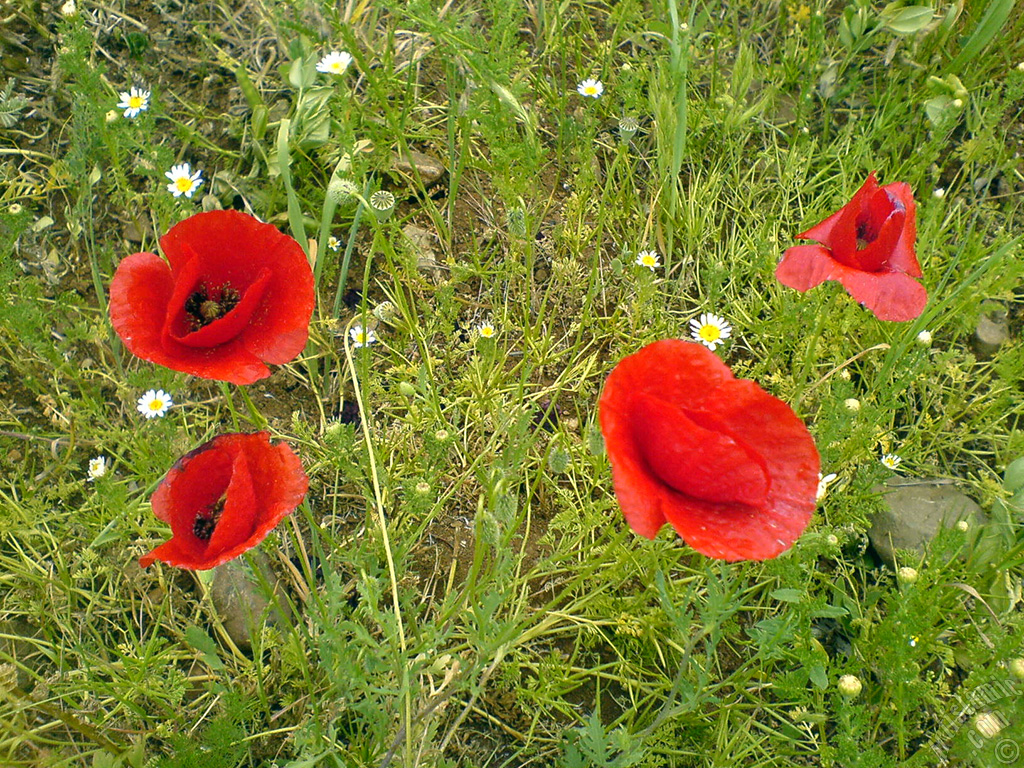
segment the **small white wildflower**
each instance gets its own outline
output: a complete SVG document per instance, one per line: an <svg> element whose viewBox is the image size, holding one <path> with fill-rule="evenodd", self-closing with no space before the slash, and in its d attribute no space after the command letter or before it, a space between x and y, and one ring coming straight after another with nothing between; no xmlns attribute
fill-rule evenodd
<svg viewBox="0 0 1024 768"><path fill-rule="evenodd" d="M119 113L117 109L112 109L105 113L104 119L107 124L112 123L118 120L119 116Z"/></svg>
<svg viewBox="0 0 1024 768"><path fill-rule="evenodd" d="M947 191L943 188L939 187L934 189L932 194L934 198L939 199L943 199Z"/></svg>
<svg viewBox="0 0 1024 768"><path fill-rule="evenodd" d="M857 412L861 409L861 404L859 400L855 398L848 398L844 400L844 405L846 409L852 412Z"/></svg>
<svg viewBox="0 0 1024 768"><path fill-rule="evenodd" d="M917 581L919 575L917 570L908 566L902 566L897 572L897 577L900 582L908 584L911 584Z"/></svg>
<svg viewBox="0 0 1024 768"><path fill-rule="evenodd" d="M951 102L951 106L956 109L959 109L963 107L963 102L960 98L956 98Z"/></svg>
<svg viewBox="0 0 1024 768"><path fill-rule="evenodd" d="M986 738L991 739L997 736L1003 730L1003 723L998 715L991 712L982 712L975 716L974 723L975 729Z"/></svg>
<svg viewBox="0 0 1024 768"><path fill-rule="evenodd" d="M890 470L896 470L900 465L902 461L901 457L895 454L888 453L881 456L881 463Z"/></svg>
<svg viewBox="0 0 1024 768"><path fill-rule="evenodd" d="M837 474L833 473L823 476L819 471L818 478L818 484L816 494L816 500L819 501L823 500L826 496L828 491L828 485L832 483L837 478Z"/></svg>
<svg viewBox="0 0 1024 768"><path fill-rule="evenodd" d="M638 253L635 263L639 266L648 268L653 271L660 266L660 256L655 250L643 250Z"/></svg>
<svg viewBox="0 0 1024 768"><path fill-rule="evenodd" d="M484 321L477 326L475 330L481 338L487 339L491 339L495 337L497 332L495 325L490 321Z"/></svg>
<svg viewBox="0 0 1024 768"><path fill-rule="evenodd" d="M70 17L75 15L77 11L77 8L74 0L68 0L61 6L60 13L65 17Z"/></svg>
<svg viewBox="0 0 1024 768"><path fill-rule="evenodd" d="M840 693L845 697L850 698L854 698L860 694L862 690L862 682L855 675L843 675L839 680L837 686Z"/></svg>
<svg viewBox="0 0 1024 768"><path fill-rule="evenodd" d="M839 545L839 541L838 537L834 534L829 534L826 538L826 542L831 546L835 547Z"/></svg>
<svg viewBox="0 0 1024 768"><path fill-rule="evenodd" d="M725 319L710 313L702 313L699 318L690 320L691 335L694 340L703 344L713 351L727 338L731 336L731 327Z"/></svg>
<svg viewBox="0 0 1024 768"><path fill-rule="evenodd" d="M137 402L138 411L148 419L163 417L174 403L171 396L162 390L148 390Z"/></svg>
<svg viewBox="0 0 1024 768"><path fill-rule="evenodd" d="M1016 68L1020 71L1024 72L1024 61L1022 61L1018 63Z"/></svg>
<svg viewBox="0 0 1024 768"><path fill-rule="evenodd" d="M151 91L132 86L128 92L120 92L121 101L116 105L118 109L124 109L123 116L130 119L137 117L141 112L148 109L151 93Z"/></svg>
<svg viewBox="0 0 1024 768"><path fill-rule="evenodd" d="M316 66L317 71L324 73L336 75L343 75L353 61L352 55L345 51L333 51L321 59Z"/></svg>
<svg viewBox="0 0 1024 768"><path fill-rule="evenodd" d="M594 79L586 79L578 84L577 89L578 93L585 97L590 97L596 99L602 95L604 90L603 84L600 80Z"/></svg>
<svg viewBox="0 0 1024 768"><path fill-rule="evenodd" d="M933 338L931 333L927 330L923 330L917 335L916 339L917 343L921 345L926 347L931 345Z"/></svg>
<svg viewBox="0 0 1024 768"><path fill-rule="evenodd" d="M956 527L958 531L963 532L967 532L970 526L967 520L961 520L956 523Z"/></svg>
<svg viewBox="0 0 1024 768"><path fill-rule="evenodd" d="M168 191L176 198L184 195L189 199L202 184L202 170L197 170L193 174L189 163L183 163L173 166L165 175L171 182L167 187Z"/></svg>
<svg viewBox="0 0 1024 768"><path fill-rule="evenodd" d="M377 335L373 329L366 329L360 324L356 324L350 329L349 334L354 348L359 348L371 345L377 341Z"/></svg>
<svg viewBox="0 0 1024 768"><path fill-rule="evenodd" d="M93 481L105 475L108 469L108 462L105 456L100 455L90 460L87 473L88 481Z"/></svg>
<svg viewBox="0 0 1024 768"><path fill-rule="evenodd" d="M334 252L339 251L341 245L340 240L336 237L332 235L328 237L327 245L328 249Z"/></svg>

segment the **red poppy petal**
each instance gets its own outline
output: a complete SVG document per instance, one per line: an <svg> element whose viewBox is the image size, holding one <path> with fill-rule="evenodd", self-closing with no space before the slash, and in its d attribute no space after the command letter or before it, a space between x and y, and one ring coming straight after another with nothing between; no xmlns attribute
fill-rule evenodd
<svg viewBox="0 0 1024 768"><path fill-rule="evenodd" d="M263 269L253 283L245 289L238 304L222 317L194 331L187 327L184 308L185 302L194 291L195 285L182 292L179 288L186 283L180 279L170 303L171 310L168 314L167 334L175 341L194 348L208 348L221 345L237 337L249 323L263 300L271 275L269 270ZM197 263L197 259L188 264Z"/></svg>
<svg viewBox="0 0 1024 768"><path fill-rule="evenodd" d="M632 428L639 451L656 477L674 490L705 501L738 503L756 505L764 501L769 482L759 457L742 444L722 432L700 426L701 413L692 413L692 420L683 408L645 393L636 393L632 399Z"/></svg>
<svg viewBox="0 0 1024 768"><path fill-rule="evenodd" d="M174 227L159 241L173 267L182 268L189 258L189 247L202 247L205 277L213 284L247 284L252 275L265 268L273 273L265 291L275 300L263 303L243 334L245 348L258 358L272 364L284 364L294 359L304 349L308 336L308 325L315 303L313 275L308 260L298 243L272 226L236 211L214 211L190 217Z"/></svg>
<svg viewBox="0 0 1024 768"><path fill-rule="evenodd" d="M893 210L889 216L881 224L875 238L862 249L858 250L848 265L868 272L892 271L889 261L900 238L903 230L906 216L905 212L901 210Z"/></svg>
<svg viewBox="0 0 1024 768"><path fill-rule="evenodd" d="M844 267L835 276L852 297L874 313L879 320L903 322L915 319L923 312L927 302L927 293L925 288L911 276L897 272L869 273Z"/></svg>
<svg viewBox="0 0 1024 768"><path fill-rule="evenodd" d="M814 509L819 461L811 435L788 406L760 389L755 383L733 379L729 370L710 351L699 345L674 339L655 343L621 361L607 380L600 402L600 421L612 467L615 492L631 529L652 539L666 519L692 547L709 556L732 560L769 558L788 548L804 529ZM768 475L767 489L760 504L710 502L676 490L674 484L702 494L716 481L709 465L720 460L717 480L723 486L745 481L755 471L732 465L750 460ZM672 466L673 462L688 463L695 459L700 466L694 470L699 480L683 479L687 466ZM675 390L670 402L661 396L662 388ZM695 373L704 370L712 375L703 383ZM693 443L700 438L710 444L707 450ZM699 399L702 405L690 410L692 400ZM686 380L690 391L674 385ZM717 433L710 441L707 432Z"/></svg>
<svg viewBox="0 0 1024 768"><path fill-rule="evenodd" d="M232 464L230 482L225 492L225 502L220 518L215 527L207 545L207 556L213 558L247 540L251 535L258 519L261 505L256 498L245 452L239 451Z"/></svg>
<svg viewBox="0 0 1024 768"><path fill-rule="evenodd" d="M800 291L806 291L833 277L835 270L842 266L832 256L831 252L822 245L799 245L787 249L777 267L775 275L782 284Z"/></svg>
<svg viewBox="0 0 1024 768"><path fill-rule="evenodd" d="M109 310L112 324L116 332L131 353L141 358L151 360L151 355L161 352L161 332L167 305L174 288L170 267L159 256L149 253L136 253L127 257L120 262L110 285Z"/></svg>
<svg viewBox="0 0 1024 768"><path fill-rule="evenodd" d="M891 270L901 272L920 279L923 275L915 254L916 230L916 206L910 186L903 182L894 182L881 188L901 203L906 213L906 217L900 238L888 260L888 265Z"/></svg>
<svg viewBox="0 0 1024 768"><path fill-rule="evenodd" d="M808 239L816 241L833 250L840 258L852 255L856 248L856 217L879 188L873 171L851 200L838 211L819 224L798 235L798 239Z"/></svg>
<svg viewBox="0 0 1024 768"><path fill-rule="evenodd" d="M271 445L267 431L253 434L232 434L222 435L181 458L153 495L154 511L162 520L172 520L172 539L141 558L139 563L146 567L158 559L174 566L198 570L216 567L255 546L287 515L299 505L308 489L308 480L298 458L287 444ZM197 538L192 530L196 517L223 497L225 503L208 543Z"/></svg>

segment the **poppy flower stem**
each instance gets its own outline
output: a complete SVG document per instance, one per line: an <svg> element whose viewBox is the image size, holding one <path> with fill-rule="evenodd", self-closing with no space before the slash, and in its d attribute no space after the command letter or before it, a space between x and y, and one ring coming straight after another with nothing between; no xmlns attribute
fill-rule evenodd
<svg viewBox="0 0 1024 768"><path fill-rule="evenodd" d="M249 412L250 419L257 428L264 429L268 424L267 420L262 415L256 407L251 398L245 386L239 386L238 389Z"/></svg>
<svg viewBox="0 0 1024 768"><path fill-rule="evenodd" d="M227 382L221 381L219 384L224 399L228 406L232 421L232 427L235 432L241 431L240 429L238 415L233 402L230 388Z"/></svg>

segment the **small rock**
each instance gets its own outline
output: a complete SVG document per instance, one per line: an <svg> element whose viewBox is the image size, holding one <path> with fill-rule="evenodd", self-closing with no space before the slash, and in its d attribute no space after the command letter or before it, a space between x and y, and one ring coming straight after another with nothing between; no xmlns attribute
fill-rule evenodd
<svg viewBox="0 0 1024 768"><path fill-rule="evenodd" d="M999 347L1009 339L1009 330L1008 313L1005 308L995 308L983 313L978 321L975 333L972 339L972 346L978 359L985 360L990 358L998 351Z"/></svg>
<svg viewBox="0 0 1024 768"><path fill-rule="evenodd" d="M917 550L923 554L927 545L938 533L941 527L953 527L960 520L976 523L983 521L984 515L976 503L956 488L949 480L937 479L911 480L893 477L886 482L885 488L879 487L874 490L883 494L885 508L875 516L868 536L879 557L891 567L896 568L895 549Z"/></svg>
<svg viewBox="0 0 1024 768"><path fill-rule="evenodd" d="M421 179L425 186L431 186L440 180L446 170L441 161L429 155L413 150L408 150L404 155L395 154L393 158L393 170Z"/></svg>
<svg viewBox="0 0 1024 768"><path fill-rule="evenodd" d="M155 237L151 224L148 220L142 219L138 221L131 221L124 225L122 232L122 236L126 241L134 243L141 243L144 241L153 241Z"/></svg>
<svg viewBox="0 0 1024 768"><path fill-rule="evenodd" d="M433 248L437 241L434 233L409 223L402 230L409 242L416 259L416 265L419 270L430 274L436 282L440 279L442 270L447 268L437 260L437 256Z"/></svg>
<svg viewBox="0 0 1024 768"><path fill-rule="evenodd" d="M265 613L267 623L274 624L278 621L277 611L272 610L267 614L269 602L265 596L258 576L253 573L245 559L237 558L215 568L211 588L211 594L214 605L227 633L240 650L251 649L253 632L260 630ZM257 551L253 557L265 581L273 586L275 594L281 591L282 585L271 570L269 559L264 553Z"/></svg>

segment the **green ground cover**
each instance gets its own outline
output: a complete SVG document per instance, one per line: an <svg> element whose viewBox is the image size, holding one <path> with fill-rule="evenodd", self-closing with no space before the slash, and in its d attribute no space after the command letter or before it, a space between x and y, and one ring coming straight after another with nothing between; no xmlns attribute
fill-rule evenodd
<svg viewBox="0 0 1024 768"><path fill-rule="evenodd" d="M0 351L0 766L775 766L1024 765L1023 506L1010 465L1024 453L1021 329L1024 324L1024 16L1011 0L879 4L823 2L424 2L55 2L12 0L0 6ZM732 332L714 352L741 378L753 379L807 422L831 481L804 535L776 560L726 563L698 555L667 526L652 542L631 532L619 510L596 410L603 383L618 360L661 338L690 338L690 321L708 312L724 318ZM246 210L296 238L315 264L317 302L303 354L243 391L134 358L112 330L106 305L116 265L190 215L219 208ZM261 429L292 445L311 481L306 500L255 549L213 572L137 564L169 535L149 499L176 459L220 433ZM801 233L843 206L870 174L913 188L926 309L910 322L881 322L831 281L803 294L775 281L776 264ZM877 487L891 477L954 479L988 516L885 566L866 535L884 501ZM164 415L145 419L136 401L160 389L174 402ZM171 194L167 172L187 162L192 196ZM354 57L338 75L316 69L332 50ZM397 200L388 217L368 203L382 190ZM1001 344L985 343L985 322L1006 330ZM579 92L584 80L601 81L599 96ZM231 573L248 585L225 599Z"/></svg>

